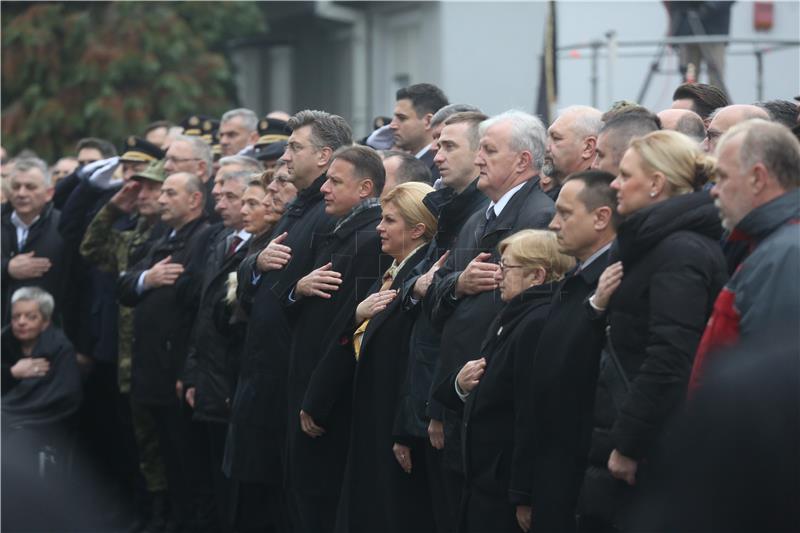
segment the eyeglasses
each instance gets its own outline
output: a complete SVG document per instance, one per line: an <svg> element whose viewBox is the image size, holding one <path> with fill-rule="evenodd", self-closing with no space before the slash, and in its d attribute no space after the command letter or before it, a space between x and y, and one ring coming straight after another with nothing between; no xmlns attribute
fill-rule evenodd
<svg viewBox="0 0 800 533"><path fill-rule="evenodd" d="M170 162L176 164L177 164L190 161L197 161L201 159L199 158L181 158L170 156L169 156L164 159L165 163Z"/></svg>
<svg viewBox="0 0 800 533"><path fill-rule="evenodd" d="M510 265L501 260L499 264L501 270L501 274L505 275L508 270L518 268L523 268L523 266L521 265Z"/></svg>

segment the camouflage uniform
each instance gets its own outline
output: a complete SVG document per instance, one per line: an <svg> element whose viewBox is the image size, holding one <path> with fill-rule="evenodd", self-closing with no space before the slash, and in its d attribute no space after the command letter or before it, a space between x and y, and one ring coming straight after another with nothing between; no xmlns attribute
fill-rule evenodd
<svg viewBox="0 0 800 533"><path fill-rule="evenodd" d="M130 258L150 240L153 227L143 218L139 218L134 229L126 231L114 230L114 223L126 213L108 202L98 213L88 228L80 248L80 252L84 259L93 264L101 271L119 273L128 269ZM140 460L140 471L145 479L148 492L166 491L167 483L164 463L159 450L155 424L148 412L131 401L131 409L134 429ZM119 304L118 335L118 383L121 394L129 394L131 382L131 365L133 338L133 309Z"/></svg>

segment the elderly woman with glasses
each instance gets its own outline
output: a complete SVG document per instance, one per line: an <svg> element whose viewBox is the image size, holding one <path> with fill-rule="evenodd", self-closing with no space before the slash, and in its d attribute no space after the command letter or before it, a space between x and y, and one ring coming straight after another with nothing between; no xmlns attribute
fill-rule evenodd
<svg viewBox="0 0 800 533"><path fill-rule="evenodd" d="M466 484L461 508L460 529L464 531L520 532L516 517L516 507L509 498L513 462L525 430L531 424L522 418L523 406L529 401L531 383L530 374L536 345L547 317L556 283L574 266L574 259L559 252L555 234L541 230L523 230L501 241L498 248L501 255L500 268L496 276L505 306L490 327L476 358L468 362L436 391L437 398L452 408L463 410L462 442L465 465Z"/></svg>

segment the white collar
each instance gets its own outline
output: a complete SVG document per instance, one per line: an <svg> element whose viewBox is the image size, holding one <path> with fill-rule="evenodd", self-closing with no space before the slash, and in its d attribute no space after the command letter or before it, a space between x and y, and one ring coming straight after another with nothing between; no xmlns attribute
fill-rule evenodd
<svg viewBox="0 0 800 533"><path fill-rule="evenodd" d="M485 213L487 220L489 217L490 210L494 209L495 215L499 217L501 213L505 207L517 191L521 189L528 181L524 181L511 189L504 194L497 202L491 202Z"/></svg>
<svg viewBox="0 0 800 533"><path fill-rule="evenodd" d="M599 257L608 250L613 242L613 240L605 245L599 249L582 263L580 263L579 267L582 271L587 267Z"/></svg>
<svg viewBox="0 0 800 533"><path fill-rule="evenodd" d="M30 224L26 224L17 214L15 209L10 216L10 220L15 227L23 229L28 229L38 221L41 215L37 215L34 219Z"/></svg>
<svg viewBox="0 0 800 533"><path fill-rule="evenodd" d="M419 151L415 156L415 158L420 159L425 155L430 148L431 144L428 144Z"/></svg>
<svg viewBox="0 0 800 533"><path fill-rule="evenodd" d="M251 238L252 235L248 232L243 229L234 234L236 235L235 236L239 237L243 243L247 241Z"/></svg>

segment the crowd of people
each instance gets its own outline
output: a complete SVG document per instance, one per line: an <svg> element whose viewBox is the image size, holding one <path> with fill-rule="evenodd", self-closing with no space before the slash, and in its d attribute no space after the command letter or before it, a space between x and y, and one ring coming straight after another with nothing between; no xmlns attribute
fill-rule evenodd
<svg viewBox="0 0 800 533"><path fill-rule="evenodd" d="M2 161L2 366L3 528L7 530L295 532L461 532L791 530L800 527L800 357L800 108L791 100L735 105L715 86L687 82L676 89L671 108L656 112L628 101L604 111L580 105L564 108L549 126L530 113L513 110L489 117L473 105L450 103L440 88L423 82L398 90L392 118L376 118L374 132L357 142L344 118L318 109L259 116L241 107L215 118L195 115L177 125L162 120L126 140L120 152L107 140L88 137L50 167L30 149Z"/></svg>

